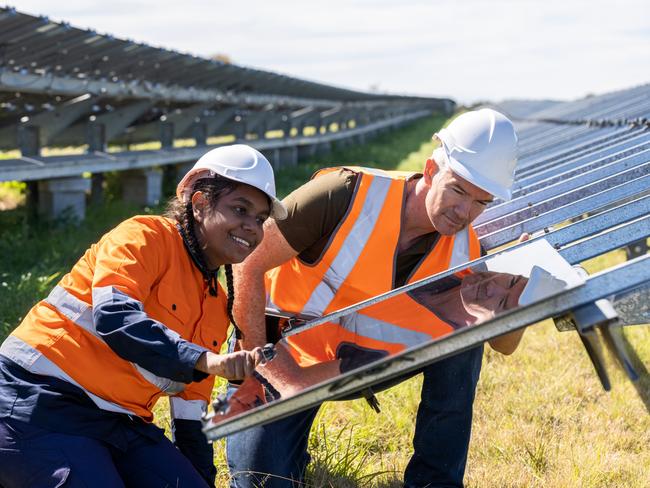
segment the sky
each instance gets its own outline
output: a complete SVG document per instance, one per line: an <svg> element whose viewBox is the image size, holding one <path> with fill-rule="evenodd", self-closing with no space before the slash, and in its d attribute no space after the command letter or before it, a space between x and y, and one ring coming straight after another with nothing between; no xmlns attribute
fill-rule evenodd
<svg viewBox="0 0 650 488"><path fill-rule="evenodd" d="M357 90L396 94L449 97L463 104L510 99L542 99L569 100L626 88L650 82L650 0L602 1L598 0L328 0L319 2L271 0L180 0L113 0L109 2L92 0L17 0L12 6L21 12L46 16L55 21L69 21L74 27L91 28L101 33L202 56L224 54L237 64Z"/></svg>

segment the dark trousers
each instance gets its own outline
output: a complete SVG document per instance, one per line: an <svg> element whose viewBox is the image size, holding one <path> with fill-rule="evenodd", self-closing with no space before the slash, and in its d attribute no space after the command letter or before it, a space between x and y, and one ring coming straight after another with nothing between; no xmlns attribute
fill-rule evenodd
<svg viewBox="0 0 650 488"><path fill-rule="evenodd" d="M424 376L413 441L414 451L405 471L404 484L405 488L428 487L462 487L471 430L472 408L476 386L480 372L483 350L482 346L428 366L421 371ZM228 437L226 443L232 488L281 488L299 486L310 458L307 451L308 435L317 411L317 407L266 425L255 427Z"/></svg>
<svg viewBox="0 0 650 488"><path fill-rule="evenodd" d="M122 451L93 438L56 433L4 417L0 421L0 485L4 488L50 488L62 486L72 488L90 487L97 488L139 487L162 488L198 487L203 488L208 486L189 462L168 439L162 439L157 442L133 431L128 433L128 450Z"/></svg>

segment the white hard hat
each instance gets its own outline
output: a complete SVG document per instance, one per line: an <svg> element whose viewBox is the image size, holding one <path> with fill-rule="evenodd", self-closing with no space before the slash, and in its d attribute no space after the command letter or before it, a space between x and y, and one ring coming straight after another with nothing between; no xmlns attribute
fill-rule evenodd
<svg viewBox="0 0 650 488"><path fill-rule="evenodd" d="M534 302L542 300L560 292L566 288L567 282L556 277L552 274L536 264L532 268L529 279L518 300L519 305L524 306Z"/></svg>
<svg viewBox="0 0 650 488"><path fill-rule="evenodd" d="M224 146L211 150L201 157L187 174L183 178L177 186L176 194L179 200L186 202L190 199L194 184L198 179L213 177L217 175L255 187L266 194L272 200L271 216L278 221L286 218L288 213L283 203L276 197L274 175L272 167L266 157L252 147L242 144Z"/></svg>
<svg viewBox="0 0 650 488"><path fill-rule="evenodd" d="M502 114L492 109L486 108L463 113L451 122L449 126L439 131L436 135L440 141L446 161L452 171L482 189L504 200L511 199L511 190L517 158L517 137L512 122Z"/></svg>

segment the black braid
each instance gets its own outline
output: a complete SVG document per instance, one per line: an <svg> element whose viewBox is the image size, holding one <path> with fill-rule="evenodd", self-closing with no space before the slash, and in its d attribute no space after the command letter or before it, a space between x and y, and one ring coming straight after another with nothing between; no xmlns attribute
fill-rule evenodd
<svg viewBox="0 0 650 488"><path fill-rule="evenodd" d="M191 201L186 204L182 224L188 244L194 256L194 257L205 270L209 269L199 245L194 231L195 223L193 213L193 207Z"/></svg>
<svg viewBox="0 0 650 488"><path fill-rule="evenodd" d="M205 281L207 282L210 295L217 296L218 292L218 275L219 267L212 269L208 267L203 254L200 249L194 230L194 225L193 208L191 202L184 207L180 220L182 222L176 224L182 237L185 246L195 264L201 272Z"/></svg>
<svg viewBox="0 0 650 488"><path fill-rule="evenodd" d="M228 291L227 306L227 310L228 316L230 320L233 325L235 332L235 336L238 340L242 338L242 334L240 329L236 323L233 314L234 298L235 292L233 274L232 266L233 265L229 264L224 265L226 278Z"/></svg>

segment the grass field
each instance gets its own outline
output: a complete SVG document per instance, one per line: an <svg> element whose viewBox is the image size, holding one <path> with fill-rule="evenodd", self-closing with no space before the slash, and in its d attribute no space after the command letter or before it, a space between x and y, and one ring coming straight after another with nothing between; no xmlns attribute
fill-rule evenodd
<svg viewBox="0 0 650 488"><path fill-rule="evenodd" d="M603 391L576 333L557 333L551 321L529 327L518 350L513 356L505 357L491 351L486 352L475 404L473 432L466 477L467 486L475 487L650 487L650 382L647 377L634 386L610 363L614 390L608 394ZM313 460L308 473L309 486L341 488L363 486L382 488L401 486L401 476L411 454L411 440L419 397L420 378L415 378L379 395L383 413L377 415L362 401L328 403L322 408L309 441ZM122 219L142 210L112 200L100 208L91 209L83 226L27 226L20 209L0 212L0 332L2 337L17 324L33 303L44 296L92 242ZM431 134L441 126L443 119L432 117L390 134L386 134L366 145L348 148L277 174L280 193L285 194L307 179L315 169L324 165L347 163L399 169L418 169L432 151ZM633 327L625 331L643 363L650 364L650 327ZM591 273L626 259L621 251L584 263ZM215 462L219 470L218 487L227 486L228 481L223 442L215 443ZM165 405L158 405L157 414L159 424L168 428L169 419Z"/></svg>

